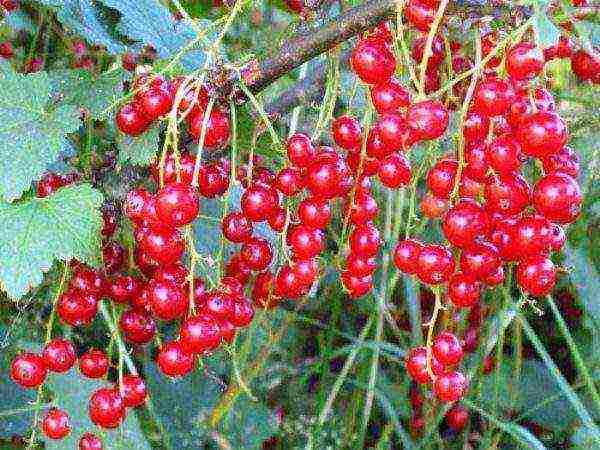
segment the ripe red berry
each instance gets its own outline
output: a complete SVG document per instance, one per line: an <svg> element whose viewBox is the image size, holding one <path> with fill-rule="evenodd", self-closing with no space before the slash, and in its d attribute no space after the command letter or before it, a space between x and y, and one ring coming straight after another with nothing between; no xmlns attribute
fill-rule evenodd
<svg viewBox="0 0 600 450"><path fill-rule="evenodd" d="M425 384L430 382L431 378L427 370L427 349L424 347L417 347L410 350L406 357L406 366L409 376L419 384ZM446 371L440 363L432 354L431 357L431 367L432 371L436 376Z"/></svg>
<svg viewBox="0 0 600 450"><path fill-rule="evenodd" d="M45 436L51 439L58 440L63 439L70 434L71 430L70 420L68 415L66 412L56 408L50 408L45 415L42 422L42 430Z"/></svg>
<svg viewBox="0 0 600 450"><path fill-rule="evenodd" d="M275 279L274 295L278 297L294 299L298 298L307 293L310 287L305 284L294 270L288 265L286 265L280 269Z"/></svg>
<svg viewBox="0 0 600 450"><path fill-rule="evenodd" d="M95 391L90 398L88 406L88 411L91 421L99 427L111 429L118 427L124 418L126 413L124 401L117 389L104 387Z"/></svg>
<svg viewBox="0 0 600 450"><path fill-rule="evenodd" d="M468 381L462 373L457 371L451 371L453 372L444 373L437 376L434 382L434 392L439 399L444 402L453 402L461 399L464 395L468 386Z"/></svg>
<svg viewBox="0 0 600 450"><path fill-rule="evenodd" d="M262 238L257 238L255 237L244 243L241 249L240 253L243 260L251 270L257 271L261 271L267 268L272 261L273 253L270 245L268 241Z"/></svg>
<svg viewBox="0 0 600 450"><path fill-rule="evenodd" d="M304 180L301 171L294 167L285 167L276 176L273 186L277 189L284 195L287 197L291 197L299 193L304 186Z"/></svg>
<svg viewBox="0 0 600 450"><path fill-rule="evenodd" d="M517 281L524 291L534 296L541 296L548 295L552 290L556 281L556 269L551 260L543 256L535 255L527 258L520 262L517 267Z"/></svg>
<svg viewBox="0 0 600 450"><path fill-rule="evenodd" d="M119 325L125 339L130 342L140 345L147 344L154 338L157 329L155 321L149 314L142 310L134 309L130 309L123 312L120 318Z"/></svg>
<svg viewBox="0 0 600 450"><path fill-rule="evenodd" d="M306 186L313 196L329 199L340 195L341 188L345 180L351 175L348 167L342 158L334 152L323 152L311 163L307 169Z"/></svg>
<svg viewBox="0 0 600 450"><path fill-rule="evenodd" d="M289 137L286 143L288 158L293 165L300 167L307 167L310 163L315 153L315 150L310 139L306 134L300 133L296 133Z"/></svg>
<svg viewBox="0 0 600 450"><path fill-rule="evenodd" d="M69 285L73 289L83 293L97 295L101 295L105 289L103 277L97 272L83 265L79 265L74 271Z"/></svg>
<svg viewBox="0 0 600 450"><path fill-rule="evenodd" d="M583 81L592 80L597 84L598 82L598 73L600 73L600 59L595 55L593 56L583 50L579 50L571 56L571 69L576 76Z"/></svg>
<svg viewBox="0 0 600 450"><path fill-rule="evenodd" d="M16 383L25 388L34 388L40 386L45 381L47 374L47 367L43 358L35 353L25 352L17 356L12 362L10 375L12 380Z"/></svg>
<svg viewBox="0 0 600 450"><path fill-rule="evenodd" d="M428 32L430 26L434 19L436 11L433 7L429 7L427 3L420 0L409 0L404 10L405 19L418 30L422 32Z"/></svg>
<svg viewBox="0 0 600 450"><path fill-rule="evenodd" d="M229 175L225 169L219 164L211 163L209 164L202 165L199 171L198 186L199 193L206 198L214 198L224 194L228 188L229 184Z"/></svg>
<svg viewBox="0 0 600 450"><path fill-rule="evenodd" d="M61 373L68 371L74 364L76 360L75 348L71 342L65 339L56 338L50 341L43 349L42 356L47 367L51 371Z"/></svg>
<svg viewBox="0 0 600 450"><path fill-rule="evenodd" d="M464 308L476 305L479 301L481 293L481 286L474 276L459 272L454 274L453 274L448 283L448 296L450 300L455 306Z"/></svg>
<svg viewBox="0 0 600 450"><path fill-rule="evenodd" d="M221 338L219 324L210 314L201 314L200 315L192 316L186 319L182 324L180 330L180 335L179 340L183 348L190 353L200 353L214 349L220 344Z"/></svg>
<svg viewBox="0 0 600 450"><path fill-rule="evenodd" d="M514 174L489 177L487 181L485 187L486 208L490 211L500 213L507 216L515 215L523 211L530 203L531 188L525 179L519 175Z"/></svg>
<svg viewBox="0 0 600 450"><path fill-rule="evenodd" d="M566 124L557 113L550 111L539 111L524 117L516 131L516 137L521 145L523 152L527 155L539 158L543 158L556 153L565 145L568 139L568 133Z"/></svg>
<svg viewBox="0 0 600 450"><path fill-rule="evenodd" d="M391 77L387 82L377 84L371 88L371 98L374 106L378 113L381 114L396 112L400 109L407 107L410 103L410 94L408 90L403 87L395 77Z"/></svg>
<svg viewBox="0 0 600 450"><path fill-rule="evenodd" d="M448 248L442 245L432 244L427 244L422 247L418 255L417 262L417 276L422 282L433 285L446 282L454 271L455 265L452 254Z"/></svg>
<svg viewBox="0 0 600 450"><path fill-rule="evenodd" d="M234 300L234 313L230 318L230 322L236 327L245 327L251 324L254 315L254 308L247 299L243 297L239 297Z"/></svg>
<svg viewBox="0 0 600 450"><path fill-rule="evenodd" d="M536 76L542 71L544 64L544 56L540 48L532 42L522 42L515 45L507 52L506 59L506 70L509 76L516 80L527 80Z"/></svg>
<svg viewBox="0 0 600 450"><path fill-rule="evenodd" d="M231 129L229 115L224 111L218 108L213 108L210 114L205 131L204 142L204 146L209 149L221 147L229 140ZM201 137L201 133L205 115L205 109L198 108L193 110L187 117L190 134L198 141Z"/></svg>
<svg viewBox="0 0 600 450"><path fill-rule="evenodd" d="M301 223L309 227L320 229L325 229L331 221L331 209L328 201L313 197L308 197L302 200L298 206L298 217Z"/></svg>
<svg viewBox="0 0 600 450"><path fill-rule="evenodd" d="M103 450L103 446L102 442L100 438L93 434L88 432L83 435L80 439L78 445L79 450Z"/></svg>
<svg viewBox="0 0 600 450"><path fill-rule="evenodd" d="M427 192L421 201L420 208L423 215L431 219L435 219L440 218L444 214L447 209L449 204L448 200L441 199L437 197L430 192Z"/></svg>
<svg viewBox="0 0 600 450"><path fill-rule="evenodd" d="M446 422L450 428L457 432L459 432L464 429L467 424L469 420L469 413L467 409L463 406L459 404L456 404L446 413L445 418Z"/></svg>
<svg viewBox="0 0 600 450"><path fill-rule="evenodd" d="M411 182L412 174L410 164L407 158L402 153L396 152L389 155L381 161L378 172L378 176L382 184L388 188L395 189L406 186Z"/></svg>
<svg viewBox="0 0 600 450"><path fill-rule="evenodd" d="M443 199L448 199L454 187L456 172L458 168L458 164L455 160L447 159L442 159L435 164L429 171L427 175L427 185L430 191L437 197Z"/></svg>
<svg viewBox="0 0 600 450"><path fill-rule="evenodd" d="M432 42L431 53L428 60L427 67L429 69L436 69L443 62L445 55L444 41L439 35L435 35ZM424 55L424 50L428 36L420 36L414 40L411 52L411 55L415 62L421 63Z"/></svg>
<svg viewBox="0 0 600 450"><path fill-rule="evenodd" d="M375 199L368 193L364 192L357 192L354 196L349 217L351 223L356 225L365 224L375 219L378 215L379 209ZM351 204L351 200L348 200L347 205L347 209Z"/></svg>
<svg viewBox="0 0 600 450"><path fill-rule="evenodd" d="M355 117L349 116L340 116L333 121L331 126L333 138L336 144L340 147L346 150L355 150L360 148L362 137L362 129L360 123Z"/></svg>
<svg viewBox="0 0 600 450"><path fill-rule="evenodd" d="M117 303L127 303L134 297L138 295L142 288L142 283L138 278L131 276L119 275L107 281L107 289L105 294Z"/></svg>
<svg viewBox="0 0 600 450"><path fill-rule="evenodd" d="M407 124L414 134L417 140L432 140L441 137L447 129L449 118L447 108L441 102L434 100L428 100L413 104L407 109Z"/></svg>
<svg viewBox="0 0 600 450"><path fill-rule="evenodd" d="M142 113L149 122L155 121L160 117L168 113L172 107L174 98L171 92L166 89L159 87L151 87L142 90L136 94L135 99L139 106Z"/></svg>
<svg viewBox="0 0 600 450"><path fill-rule="evenodd" d="M113 274L121 270L125 260L125 249L117 242L111 241L103 246L102 251L104 266L105 273L109 275Z"/></svg>
<svg viewBox="0 0 600 450"><path fill-rule="evenodd" d="M139 237L138 242L140 249L144 252L151 258L161 265L169 265L174 264L180 260L185 248L185 244L182 235L177 229L168 227L155 227L142 230Z"/></svg>
<svg viewBox="0 0 600 450"><path fill-rule="evenodd" d="M227 263L225 267L225 272L227 277L233 277L237 279L241 284L246 284L249 279L251 275L251 270L243 259L240 253L235 253L230 259Z"/></svg>
<svg viewBox="0 0 600 450"><path fill-rule="evenodd" d="M274 197L267 187L259 184L254 184L246 189L241 198L241 209L244 215L250 220L254 222L260 222L268 219L268 218L277 206Z"/></svg>
<svg viewBox="0 0 600 450"><path fill-rule="evenodd" d="M578 154L570 146L565 146L556 153L548 156L542 159L543 166L546 173L552 173L557 172L564 173L575 179L578 177L580 168L580 159Z"/></svg>
<svg viewBox="0 0 600 450"><path fill-rule="evenodd" d="M547 219L542 216L534 215L536 216L525 216L519 220L513 230L513 241L515 248L519 249L519 254L521 258L533 255L547 255L549 251L553 232L553 226Z"/></svg>
<svg viewBox="0 0 600 450"><path fill-rule="evenodd" d="M409 274L415 274L418 269L418 259L420 252L424 245L413 239L406 239L398 242L395 248L393 257L396 267L403 272Z"/></svg>
<svg viewBox="0 0 600 450"><path fill-rule="evenodd" d="M502 115L507 112L510 107L514 94L508 82L498 77L491 76L479 83L475 90L473 98L473 103L476 109L488 117L493 117Z"/></svg>
<svg viewBox="0 0 600 450"><path fill-rule="evenodd" d="M252 224L241 212L232 212L225 216L222 223L222 231L225 238L234 243L242 243L247 241L251 238L253 229Z"/></svg>
<svg viewBox="0 0 600 450"><path fill-rule="evenodd" d="M462 272L466 275L470 275L481 281L496 272L501 265L500 257L497 248L492 244L485 242L475 243L462 251L460 261L460 265Z"/></svg>
<svg viewBox="0 0 600 450"><path fill-rule="evenodd" d="M488 134L490 123L488 115L476 110L472 110L467 113L464 123L463 132L465 140L468 143L483 142L486 138Z"/></svg>
<svg viewBox="0 0 600 450"><path fill-rule="evenodd" d="M488 157L488 152L486 148L483 144L474 143L468 145L465 149L465 154L464 154L466 165L463 172L464 176L478 182L485 182L490 167Z"/></svg>
<svg viewBox="0 0 600 450"><path fill-rule="evenodd" d="M470 245L476 240L486 237L491 232L491 223L487 213L479 204L474 201L467 199L462 199L454 206L449 209L442 222L442 229L445 236L451 244L457 247L464 248Z"/></svg>
<svg viewBox="0 0 600 450"><path fill-rule="evenodd" d="M173 341L164 344L157 355L157 363L162 373L170 377L179 377L184 376L193 371L195 366L195 358L193 354L188 352L180 341Z"/></svg>
<svg viewBox="0 0 600 450"><path fill-rule="evenodd" d="M367 275L360 277L353 274L348 271L342 271L340 278L341 278L342 284L348 293L349 297L353 299L359 298L365 295L372 290L373 286L372 275Z"/></svg>
<svg viewBox="0 0 600 450"><path fill-rule="evenodd" d="M452 366L460 363L464 354L462 346L457 337L452 332L441 332L434 340L432 347L433 356L442 364L446 366Z"/></svg>
<svg viewBox="0 0 600 450"><path fill-rule="evenodd" d="M109 361L108 357L104 351L97 349L90 349L79 357L79 371L85 376L89 378L99 378L103 377L108 373Z"/></svg>
<svg viewBox="0 0 600 450"><path fill-rule="evenodd" d="M370 257L375 256L378 252L381 241L378 229L371 222L366 224L358 225L352 231L349 237L349 247L352 252L358 255Z"/></svg>
<svg viewBox="0 0 600 450"><path fill-rule="evenodd" d="M346 269L348 273L356 277L362 277L373 274L377 267L377 263L375 257L370 257L354 254L356 253L350 253L346 258Z"/></svg>
<svg viewBox="0 0 600 450"><path fill-rule="evenodd" d="M159 319L167 321L173 320L182 317L188 309L188 297L180 286L170 282L151 280L148 285L149 303L153 315Z"/></svg>
<svg viewBox="0 0 600 450"><path fill-rule="evenodd" d="M581 211L582 201L582 196L580 188L577 182L569 176L563 173L551 173L538 180L534 187L533 196L533 204L536 210L550 221L562 224L570 223L576 220Z"/></svg>
<svg viewBox="0 0 600 450"><path fill-rule="evenodd" d="M150 123L143 113L138 103L134 102L130 103L127 103L122 106L117 113L116 120L117 127L124 133L133 136L137 136L143 133L148 127Z"/></svg>
<svg viewBox="0 0 600 450"><path fill-rule="evenodd" d="M173 227L180 227L191 223L199 213L200 207L198 194L189 184L179 183L171 183L164 186L156 195L156 212L161 221L167 225Z"/></svg>
<svg viewBox="0 0 600 450"><path fill-rule="evenodd" d="M487 159L493 170L499 174L503 174L508 175L519 170L521 165L521 161L520 157L521 151L520 146L512 136L508 135L504 135L495 139L487 145Z"/></svg>
<svg viewBox="0 0 600 450"><path fill-rule="evenodd" d="M355 47L352 52L350 59L351 65L354 71L362 81L368 84L377 84L388 81L395 71L396 61L394 55L388 47L380 41L373 39L362 39Z"/></svg>
<svg viewBox="0 0 600 450"><path fill-rule="evenodd" d="M77 292L69 289L60 296L57 306L57 314L63 321L72 326L76 326L89 325L97 314L98 304L98 299L96 295Z"/></svg>
<svg viewBox="0 0 600 450"><path fill-rule="evenodd" d="M142 378L135 375L128 374L123 376L120 388L120 393L122 397L124 405L127 407L136 407L145 403L147 396L146 384Z"/></svg>
<svg viewBox="0 0 600 450"><path fill-rule="evenodd" d="M323 232L316 228L312 228L304 224L300 224L291 228L288 233L287 240L296 258L301 259L310 259L319 255L323 251L325 244L325 238Z"/></svg>

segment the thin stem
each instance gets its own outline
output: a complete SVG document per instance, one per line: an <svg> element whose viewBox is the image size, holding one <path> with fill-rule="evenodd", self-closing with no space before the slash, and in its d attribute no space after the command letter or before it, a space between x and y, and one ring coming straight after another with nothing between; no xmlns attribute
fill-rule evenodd
<svg viewBox="0 0 600 450"><path fill-rule="evenodd" d="M449 0L441 0L432 23L430 26L429 32L425 43L423 55L420 67L420 78L418 87L420 99L425 97L425 81L428 62L432 53L432 48L433 40L443 17L446 8L448 4Z"/></svg>
<svg viewBox="0 0 600 450"><path fill-rule="evenodd" d="M592 377L589 370L585 364L577 346L556 304L551 296L547 296L547 300L554 315L555 319L562 334L566 341L575 363L584 381L598 412L600 412L600 397L596 388Z"/></svg>
<svg viewBox="0 0 600 450"><path fill-rule="evenodd" d="M542 343L533 329L525 317L520 313L518 313L519 320L522 322L525 333L549 371L550 375L555 379L560 389L564 392L567 399L575 410L585 426L590 432L594 440L600 445L600 433L594 420L561 373L545 349Z"/></svg>
<svg viewBox="0 0 600 450"><path fill-rule="evenodd" d="M369 331L373 324L373 318L371 317L361 331L357 339L357 345L348 356L339 374L334 383L326 402L319 415L318 421L318 425L322 426L325 422L333 406L334 401L346 378L359 352L363 347L362 345Z"/></svg>
<svg viewBox="0 0 600 450"><path fill-rule="evenodd" d="M248 98L259 115L270 133L271 139L276 148L279 152L283 152L283 148L279 137L276 132L272 123L263 107L257 99L248 88L241 80L239 85L244 93Z"/></svg>
<svg viewBox="0 0 600 450"><path fill-rule="evenodd" d="M126 365L130 373L134 375L138 375L138 373L134 363L130 356L119 332L118 327L112 317L106 306L105 301L99 301L99 309L103 318L107 325L111 333L111 336L114 340L116 342L119 353L123 358Z"/></svg>
<svg viewBox="0 0 600 450"><path fill-rule="evenodd" d="M192 186L197 188L198 186L199 173L201 165L202 156L206 134L208 127L208 123L215 103L215 99L211 97L208 104L204 114L200 136L197 151L192 182Z"/></svg>

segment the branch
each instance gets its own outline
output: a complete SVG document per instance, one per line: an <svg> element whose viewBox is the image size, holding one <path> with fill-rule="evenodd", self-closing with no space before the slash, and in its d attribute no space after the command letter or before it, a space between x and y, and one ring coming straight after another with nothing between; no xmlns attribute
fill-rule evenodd
<svg viewBox="0 0 600 450"><path fill-rule="evenodd" d="M242 72L246 84L252 92L257 93L290 71L298 67L307 61L325 52L339 44L358 34L374 27L382 21L395 13L396 5L396 0L372 0L362 5L352 8L332 19L321 27L308 35L296 36L284 42L279 53L263 61L252 60Z"/></svg>

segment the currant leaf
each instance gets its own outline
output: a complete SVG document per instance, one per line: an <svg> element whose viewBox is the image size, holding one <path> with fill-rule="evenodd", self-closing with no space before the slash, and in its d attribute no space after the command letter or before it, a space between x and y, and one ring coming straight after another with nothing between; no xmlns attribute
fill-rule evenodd
<svg viewBox="0 0 600 450"><path fill-rule="evenodd" d="M99 118L101 114L111 105L119 100L122 95L122 83L126 76L126 72L122 69L105 72L97 77L96 77L86 70L62 70L49 72L52 84L52 93L66 103L85 108L90 111L93 118Z"/></svg>
<svg viewBox="0 0 600 450"><path fill-rule="evenodd" d="M102 3L111 8L118 10L121 14L121 19L118 27L119 31L133 40L151 45L156 51L159 57L168 58L173 56L182 49L197 40L197 35L190 25L184 21L176 21L168 9L157 0L102 0ZM204 61L204 57L201 51L196 50L188 53L181 58L187 69L198 68ZM198 25L205 26L208 22L197 21Z"/></svg>
<svg viewBox="0 0 600 450"><path fill-rule="evenodd" d="M65 261L75 258L97 267L100 262L100 230L102 226L102 217L99 209L103 200L103 195L86 184L64 187L47 198L35 198L16 204L0 204L0 221L3 225L3 232L0 236L0 283L3 290L13 299L19 299L33 287L39 285L42 281L44 272L49 270L54 260L59 259Z"/></svg>
<svg viewBox="0 0 600 450"><path fill-rule="evenodd" d="M136 448L136 449L149 450L150 446L142 433L137 415L133 409L129 410L125 419L117 430L100 430L91 421L88 414L88 403L91 396L96 390L102 387L110 387L107 382L83 377L75 367L65 374L51 374L46 381L46 387L55 394L57 408L66 411L70 418L71 432L64 440L52 440L43 436L47 449L78 449L78 442L82 435L91 431L103 440L103 450L120 450Z"/></svg>
<svg viewBox="0 0 600 450"><path fill-rule="evenodd" d="M118 159L120 164L127 164L139 166L147 166L151 164L155 161L158 149L159 133L159 126L154 126L149 130L138 136L130 136L123 133L118 133L117 138L118 145L120 149Z"/></svg>
<svg viewBox="0 0 600 450"><path fill-rule="evenodd" d="M83 0L64 0L57 11L57 17L64 26L69 29L85 38L88 42L106 47L107 51L113 54L123 53L127 47L122 43L118 41L118 37L113 34L114 26L106 16L94 2Z"/></svg>
<svg viewBox="0 0 600 450"><path fill-rule="evenodd" d="M51 102L51 85L49 76L43 72L27 75L17 74L7 63L0 63L0 91L4 93L0 99L0 197L8 201L12 201L20 197L31 185L32 181L39 179L50 164L54 163L62 152L66 151L71 147L65 135L75 131L79 126L78 110L73 106L69 105L54 106Z"/></svg>

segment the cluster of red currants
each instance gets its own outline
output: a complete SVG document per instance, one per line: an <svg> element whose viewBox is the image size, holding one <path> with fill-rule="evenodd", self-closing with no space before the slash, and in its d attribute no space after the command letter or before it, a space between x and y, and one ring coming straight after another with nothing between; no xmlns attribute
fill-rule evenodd
<svg viewBox="0 0 600 450"><path fill-rule="evenodd" d="M122 422L126 415L126 409L139 406L145 403L147 397L146 386L142 378L136 375L127 374L123 376L118 386L98 388L91 396L89 401L88 410L91 421L99 427L111 429L117 427ZM14 359L11 369L11 378L23 388L36 388L43 384L49 371L57 373L64 373L70 370L75 364L77 360L75 348L71 342L62 338L56 338L47 343L41 354L28 352L20 354ZM106 377L109 366L109 358L103 350L90 349L79 357L78 361L79 371L86 377L96 379ZM71 431L70 416L64 411L53 406L45 414L42 421L42 431L48 438L58 440L67 437ZM102 443L99 437L89 431L79 439L79 450L98 450L102 448Z"/></svg>
<svg viewBox="0 0 600 450"><path fill-rule="evenodd" d="M150 75L146 74L136 78L132 85L132 90L134 97L132 101L121 106L116 116L116 123L118 128L127 135L136 136L145 132L153 122L170 113L173 108L178 92L181 88L177 109L180 113L185 115L190 134L197 140L201 138L204 119L209 101L206 89L200 86L195 87L185 84L185 77L178 77L172 81L158 75ZM222 107L216 105L210 112L206 125L203 144L208 149L219 148L229 140L230 134L230 121L228 111Z"/></svg>

